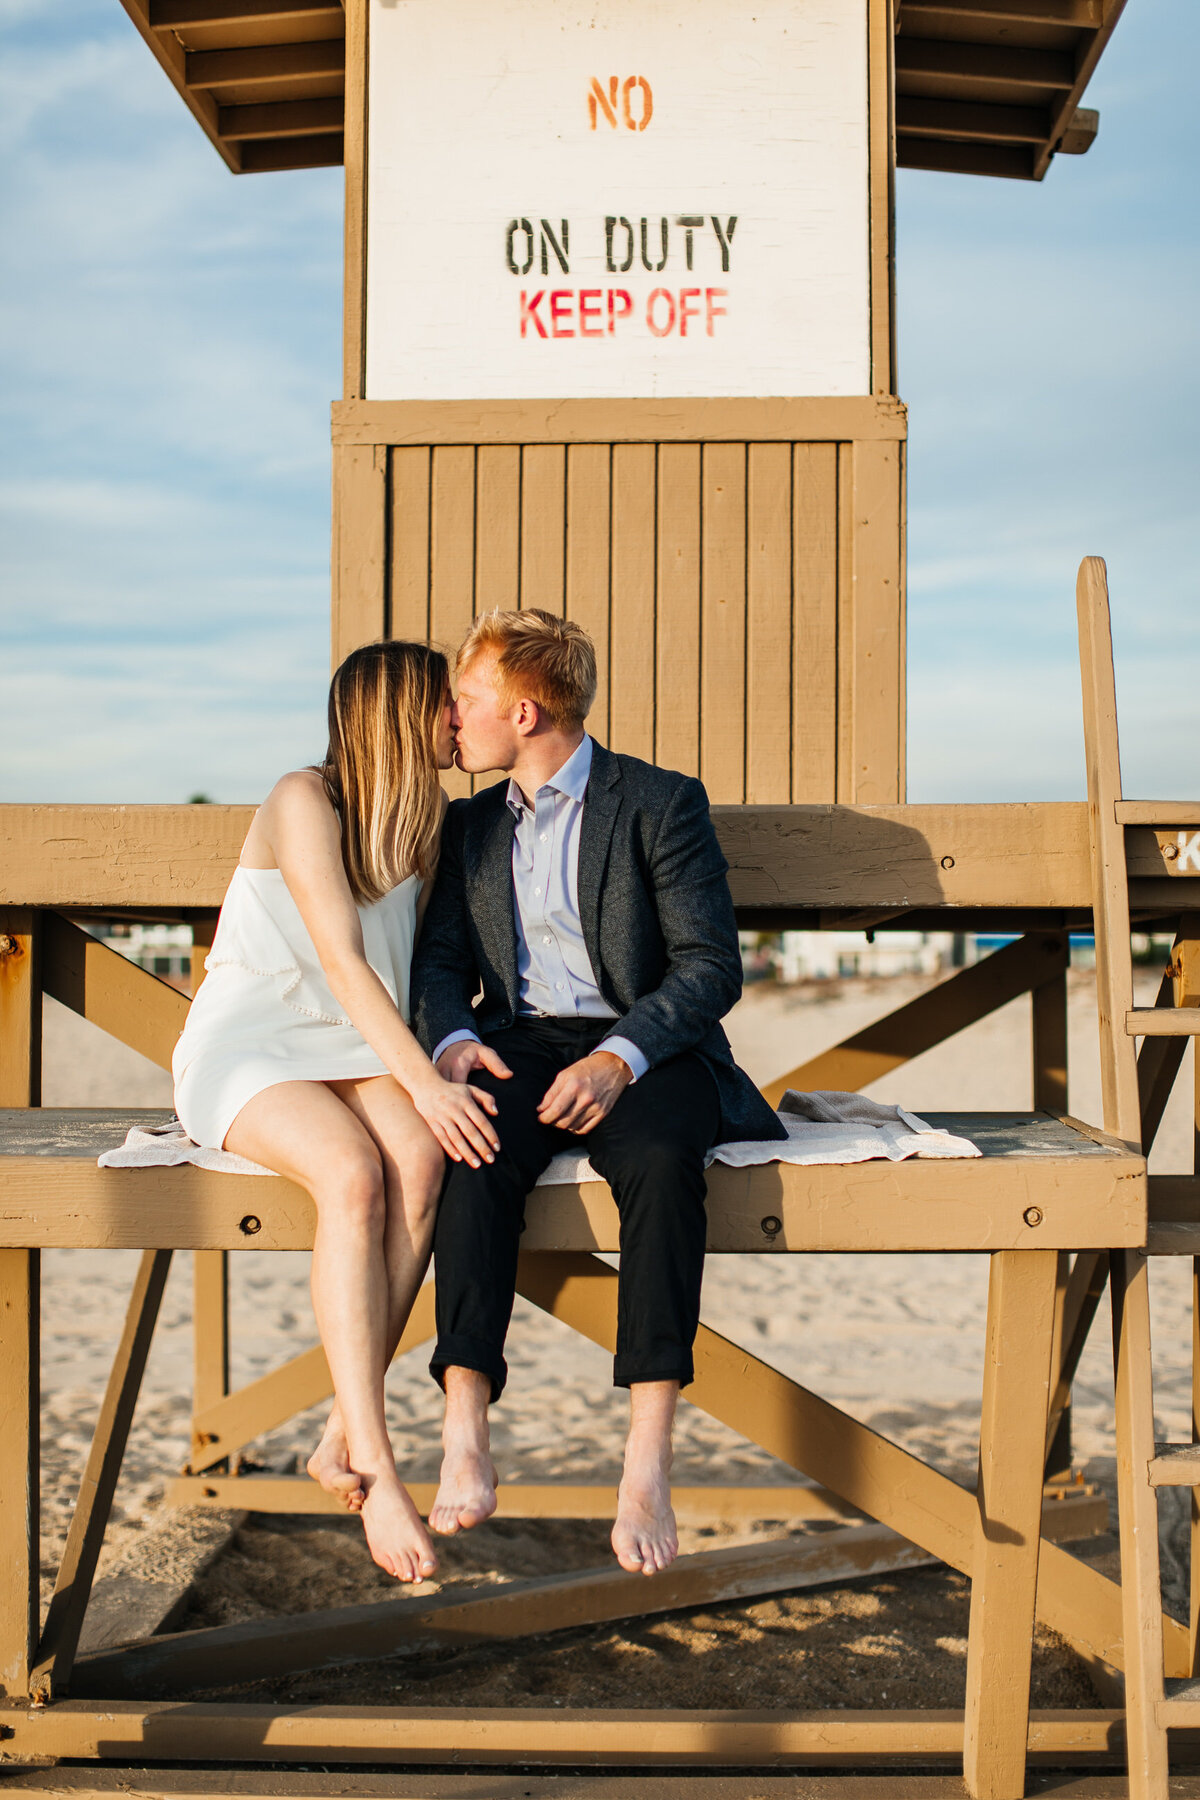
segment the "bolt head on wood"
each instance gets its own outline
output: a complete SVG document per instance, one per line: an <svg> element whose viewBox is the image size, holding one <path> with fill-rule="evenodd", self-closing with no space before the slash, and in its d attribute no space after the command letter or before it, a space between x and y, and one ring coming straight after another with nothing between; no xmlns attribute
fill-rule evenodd
<svg viewBox="0 0 1200 1800"><path fill-rule="evenodd" d="M1023 1218L1027 1226L1036 1227L1043 1222L1044 1214L1042 1208L1035 1206L1031 1206L1024 1211Z"/></svg>

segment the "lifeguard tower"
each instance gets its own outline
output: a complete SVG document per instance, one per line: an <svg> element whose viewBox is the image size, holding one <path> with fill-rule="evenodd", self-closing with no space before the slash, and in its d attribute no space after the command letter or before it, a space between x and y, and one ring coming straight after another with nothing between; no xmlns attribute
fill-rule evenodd
<svg viewBox="0 0 1200 1800"><path fill-rule="evenodd" d="M700 775L709 787L743 924L1015 930L1016 944L784 1078L787 1085L856 1088L1023 992L1033 994L1032 1110L971 1118L979 1162L714 1173L709 1246L741 1253L973 1250L992 1258L978 1489L971 1493L704 1328L692 1400L753 1438L869 1521L845 1527L837 1570L899 1567L912 1544L972 1578L966 1711L950 1714L554 1712L279 1707L188 1701L190 1691L343 1656L348 1642L484 1641L747 1593L745 1559L686 1558L659 1586L616 1577L369 1608L370 1621L325 1612L220 1631L159 1635L105 1654L79 1652L96 1559L171 1251L195 1251L197 1349L193 1459L172 1494L195 1504L303 1507L296 1488L237 1475L230 1459L259 1433L329 1391L319 1350L234 1394L228 1380L228 1256L241 1248L307 1248L313 1224L308 1197L279 1180L94 1166L128 1115L55 1114L39 1107L39 1019L43 991L165 1064L186 1003L81 932L71 917L127 912L192 921L196 975L249 815L244 807L0 807L0 1350L10 1377L0 1418L0 1756L82 1761L89 1780L162 1791L146 1764L272 1764L704 1771L960 1762L972 1795L1017 1800L1028 1761L1128 1763L1132 1793L1165 1795L1167 1727L1200 1723L1200 1702L1163 1686L1196 1675L1200 1599L1188 1629L1161 1615L1152 1486L1198 1478L1200 1451L1154 1447L1145 1253L1200 1254L1200 1187L1194 1177L1148 1182L1145 1157L1197 1015L1198 808L1122 800L1104 566L1086 561L1079 589L1089 805L908 807L904 799L904 412L894 376L892 184L897 165L1036 181L1096 135L1084 91L1124 0L769 0L755 8L615 0L583 13L554 0L345 0L123 0L130 17L233 172L346 164L344 395L333 405L333 658L384 634L456 643L475 613L497 604L563 610L593 632L606 674L592 727L611 746ZM145 1251L49 1617L37 1611L37 1260L40 1247L133 1246ZM1110 1271L1115 1309L1123 1585L1072 1558L1041 1521L1079 1353ZM598 1343L612 1338L616 1221L606 1188L595 1182L539 1195L525 1240L521 1292ZM1096 921L1106 1116L1093 1126L1067 1114L1066 935ZM1093 1669L1105 1703L1086 1713L1028 1713L1033 1618L1050 1621ZM1158 1009L1133 1009L1130 920L1178 932ZM442 1777L439 1795L493 1793L502 1776ZM567 1501L540 1487L506 1501L545 1516ZM754 1574L760 1593L796 1580L796 1557ZM401 1350L430 1335L429 1307L419 1303ZM68 1779L59 1768L14 1781L41 1792ZM348 1776L332 1772L303 1791L341 1792ZM721 1791L759 1793L759 1774Z"/></svg>

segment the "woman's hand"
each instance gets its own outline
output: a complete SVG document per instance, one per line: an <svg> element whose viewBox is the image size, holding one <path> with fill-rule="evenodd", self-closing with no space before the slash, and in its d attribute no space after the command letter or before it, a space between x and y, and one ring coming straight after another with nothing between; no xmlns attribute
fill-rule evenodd
<svg viewBox="0 0 1200 1800"><path fill-rule="evenodd" d="M447 1081L435 1073L430 1080L411 1095L415 1108L428 1125L447 1156L455 1162L465 1161L475 1169L484 1161L492 1163L499 1148L499 1139L489 1116L497 1112L496 1100L485 1091L466 1084Z"/></svg>

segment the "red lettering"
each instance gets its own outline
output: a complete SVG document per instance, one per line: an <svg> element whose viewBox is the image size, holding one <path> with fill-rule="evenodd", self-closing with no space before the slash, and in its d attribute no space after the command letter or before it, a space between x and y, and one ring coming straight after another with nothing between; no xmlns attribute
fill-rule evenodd
<svg viewBox="0 0 1200 1800"><path fill-rule="evenodd" d="M590 337L603 337L605 328L602 323L594 328L589 324L589 320L596 320L601 318L602 311L600 303L602 290L581 290L579 294L579 331L581 336ZM595 306L590 305L594 300Z"/></svg>
<svg viewBox="0 0 1200 1800"><path fill-rule="evenodd" d="M536 309L544 296L544 291L540 290L535 294L532 300L528 300L526 291L522 289L520 297L520 334L523 339L527 336L527 330L530 323L534 324L538 336L546 338L548 334L545 326Z"/></svg>
<svg viewBox="0 0 1200 1800"><path fill-rule="evenodd" d="M608 334L613 335L616 322L630 316L633 304L631 295L625 290L618 290L608 289L607 294L608 326ZM614 310L616 302L624 303L619 311Z"/></svg>
<svg viewBox="0 0 1200 1800"><path fill-rule="evenodd" d="M727 316L725 307L715 305L716 299L728 298L728 290L716 288L709 288L705 290L706 309L706 327L709 338L714 335L714 318Z"/></svg>
<svg viewBox="0 0 1200 1800"><path fill-rule="evenodd" d="M572 317L574 294L572 290L554 290L550 295L551 335L556 338L572 338L576 335L573 328L560 329L563 319Z"/></svg>
<svg viewBox="0 0 1200 1800"><path fill-rule="evenodd" d="M689 319L699 315L699 305L689 309L689 300L693 299L698 302L701 290L697 288L686 288L680 291L679 308L680 336L687 337Z"/></svg>
<svg viewBox="0 0 1200 1800"><path fill-rule="evenodd" d="M669 290L661 287L652 290L648 298L646 313L646 321L648 328L655 337L663 338L675 328L676 308L674 297ZM660 298L666 300L669 310L668 318L665 325L660 327L655 321L655 304Z"/></svg>

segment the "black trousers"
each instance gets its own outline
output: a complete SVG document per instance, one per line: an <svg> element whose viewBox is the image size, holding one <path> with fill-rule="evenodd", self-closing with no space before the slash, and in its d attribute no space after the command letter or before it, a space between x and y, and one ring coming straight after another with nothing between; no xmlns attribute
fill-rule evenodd
<svg viewBox="0 0 1200 1800"><path fill-rule="evenodd" d="M560 1020L535 1017L486 1037L513 1073L509 1080L474 1070L470 1082L495 1095L500 1151L491 1165L449 1164L435 1230L437 1346L429 1368L439 1383L450 1365L486 1373L498 1399L508 1375L503 1350L514 1299L518 1251L527 1195L556 1153L582 1148L612 1190L620 1216L620 1261L615 1385L670 1378L686 1385L693 1377L692 1349L698 1322L706 1231L704 1157L718 1135L719 1101L715 1082L704 1061L691 1051L656 1067L623 1091L605 1120L583 1137L541 1124L535 1110L558 1073L593 1050L614 1027L606 1020Z"/></svg>

